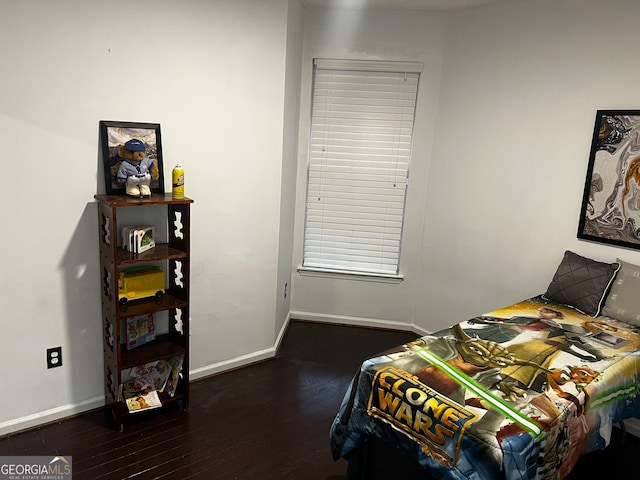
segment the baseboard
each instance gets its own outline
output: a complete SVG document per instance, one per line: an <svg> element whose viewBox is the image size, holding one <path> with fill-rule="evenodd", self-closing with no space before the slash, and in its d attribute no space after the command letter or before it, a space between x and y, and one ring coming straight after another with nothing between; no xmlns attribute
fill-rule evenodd
<svg viewBox="0 0 640 480"><path fill-rule="evenodd" d="M275 356L276 349L272 347L263 350L240 356L220 362L195 369L190 371L190 379L193 381L217 374L236 369L271 358Z"/></svg>
<svg viewBox="0 0 640 480"><path fill-rule="evenodd" d="M189 370L190 380L197 380L209 376L221 373L242 367L271 358L275 357L277 351L283 339L291 318L290 313L286 318L275 341L274 346L263 350L240 356L193 370Z"/></svg>
<svg viewBox="0 0 640 480"><path fill-rule="evenodd" d="M0 436L11 434L57 421L98 408L104 407L106 398L102 395L84 401L62 406L0 423ZM273 347L196 369L189 371L190 380L195 380L245 366L274 357L283 339L291 317L288 315L276 339Z"/></svg>
<svg viewBox="0 0 640 480"><path fill-rule="evenodd" d="M105 398L102 394L101 396L91 398L87 400L58 407L26 416L0 423L0 436L2 436L61 420L65 418L105 406Z"/></svg>
<svg viewBox="0 0 640 480"><path fill-rule="evenodd" d="M390 320L361 317L357 317L338 315L324 314L296 311L292 311L290 314L291 319L305 321L309 321L325 323L352 326L405 331L422 335L427 335L433 333L414 323L392 321Z"/></svg>

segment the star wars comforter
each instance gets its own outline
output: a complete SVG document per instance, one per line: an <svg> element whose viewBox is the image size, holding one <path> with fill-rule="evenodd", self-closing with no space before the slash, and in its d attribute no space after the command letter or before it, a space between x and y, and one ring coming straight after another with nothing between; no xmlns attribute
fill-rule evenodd
<svg viewBox="0 0 640 480"><path fill-rule="evenodd" d="M570 308L550 302L539 296L461 323L432 335L425 336L382 355L366 360L347 391L331 429L331 447L334 458L347 457L352 450L372 435L400 447L437 478L443 480L532 479L560 479L567 475L582 454L608 446L613 425L626 418L640 416L639 378L640 374L640 329L606 317L592 318Z"/></svg>

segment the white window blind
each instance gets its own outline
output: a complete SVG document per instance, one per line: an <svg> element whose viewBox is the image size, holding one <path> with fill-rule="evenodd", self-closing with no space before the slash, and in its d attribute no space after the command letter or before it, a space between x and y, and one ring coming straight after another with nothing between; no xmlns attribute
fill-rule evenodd
<svg viewBox="0 0 640 480"><path fill-rule="evenodd" d="M315 59L307 189L303 267L331 271L378 275L398 275L406 192L408 180L418 82L422 64L401 62L351 61Z"/></svg>

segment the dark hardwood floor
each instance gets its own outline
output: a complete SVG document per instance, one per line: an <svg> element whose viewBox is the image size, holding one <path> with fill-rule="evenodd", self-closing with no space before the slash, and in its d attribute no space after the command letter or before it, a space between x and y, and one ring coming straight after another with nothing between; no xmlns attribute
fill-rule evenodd
<svg viewBox="0 0 640 480"><path fill-rule="evenodd" d="M346 480L347 463L343 460L334 463L330 455L328 431L352 376L364 358L415 338L415 334L292 321L277 358L192 383L189 413L174 409L152 412L133 418L121 433L115 430L105 408L43 427L0 438L0 455L51 455L72 456L74 480L121 479L140 479L329 480ZM629 435L624 442L617 431L611 446L605 450L588 455L578 465L568 479L627 478L640 467L638 456L640 441Z"/></svg>

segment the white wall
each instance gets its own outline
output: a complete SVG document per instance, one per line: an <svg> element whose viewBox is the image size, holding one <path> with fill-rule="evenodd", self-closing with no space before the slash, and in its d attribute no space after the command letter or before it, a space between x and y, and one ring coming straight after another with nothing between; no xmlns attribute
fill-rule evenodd
<svg viewBox="0 0 640 480"><path fill-rule="evenodd" d="M0 295L2 338L0 361L4 390L0 403L0 434L103 404L102 342L98 263L96 210L92 195L104 191L98 156L98 122L105 119L161 123L167 190L172 166L179 162L186 168L186 195L196 200L192 207L191 367L197 376L211 373L234 361L274 353L278 282L282 169L285 104L285 81L287 59L288 0L135 1L88 2L35 0L27 2L0 0L0 57L4 62L0 100L4 213L0 249L3 253ZM45 348L62 345L63 367L46 370ZM283 258L287 270L291 258Z"/></svg>
<svg viewBox="0 0 640 480"><path fill-rule="evenodd" d="M406 205L407 217L402 246L401 269L406 278L403 282L394 284L302 275L294 271L294 288L292 304L292 317L354 323L369 323L373 320L410 325L419 283L422 229L428 177L447 22L445 15L412 11L371 11L307 9L305 19L300 134L298 165L298 193L296 207L296 229L294 255L294 268L301 266L304 217L304 209L312 72L312 58L374 59L415 61L424 63L424 71L420 80L415 125L415 138Z"/></svg>
<svg viewBox="0 0 640 480"><path fill-rule="evenodd" d="M373 11L363 15L352 11L333 16L321 10L310 10L306 13L296 224L295 267L301 263L311 62L313 56L425 60L425 73L421 79L401 264L402 284L371 283L327 277L308 277L295 273L292 316L371 325L408 326L420 331L432 331L545 291L566 248L600 260L611 261L618 256L632 263L640 263L639 252L576 240L576 234L596 109L640 108L639 72L635 24L640 15L640 3L633 0L599 2L595 0L522 0L443 15L409 12Z"/></svg>
<svg viewBox="0 0 640 480"><path fill-rule="evenodd" d="M632 263L640 263L639 252L580 240L576 237L596 109L640 108L640 91L636 80L640 74L635 27L640 14L640 3L633 0L564 0L519 2L492 6L454 15L450 18L432 164L428 189L425 236L422 251L421 292L416 307L416 321L427 328L438 328L545 291L566 249L603 261L613 261L618 256Z"/></svg>

